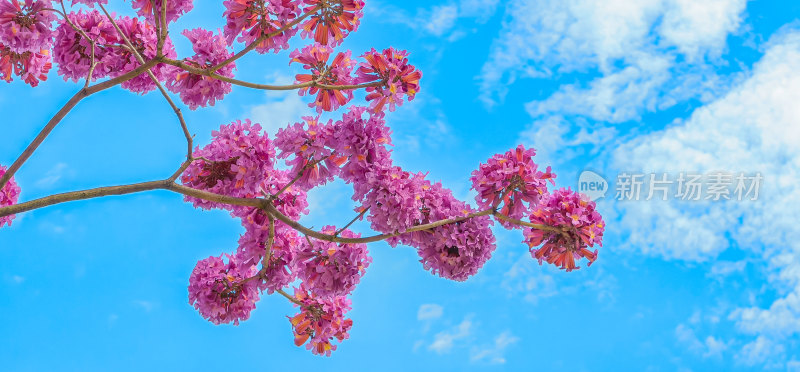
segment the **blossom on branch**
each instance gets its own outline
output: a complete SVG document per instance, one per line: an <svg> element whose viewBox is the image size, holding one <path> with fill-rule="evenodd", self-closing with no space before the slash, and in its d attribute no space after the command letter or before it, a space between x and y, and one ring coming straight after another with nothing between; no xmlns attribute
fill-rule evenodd
<svg viewBox="0 0 800 372"><path fill-rule="evenodd" d="M275 145L280 151L278 157L284 159L294 156L287 163L291 168L291 175L300 179L294 184L304 190L308 190L331 181L339 174L341 164L346 158L339 156L326 147L328 140L333 134L333 125L332 121L327 124L321 125L316 117L303 117L304 122L297 123L278 130L275 141Z"/></svg>
<svg viewBox="0 0 800 372"><path fill-rule="evenodd" d="M364 83L382 81L382 85L375 87L369 87L365 90L368 92L366 99L371 102L370 109L376 113L381 113L388 106L389 111L394 111L396 106L402 105L404 94L410 102L420 90L419 82L423 74L412 65L408 64L408 51L399 51L393 48L389 48L380 53L373 49L361 56L367 62L362 62L357 71L356 83Z"/></svg>
<svg viewBox="0 0 800 372"><path fill-rule="evenodd" d="M275 162L275 152L272 142L266 134L261 135L261 127L258 123L252 124L249 119L243 122L238 120L228 125L222 125L218 131L212 131L213 141L203 148L194 150L195 160L182 175L181 180L183 184L189 187L214 193L236 197L261 197L261 183L272 170ZM207 209L217 208L230 209L229 205L186 196L185 200L192 203L196 207Z"/></svg>
<svg viewBox="0 0 800 372"><path fill-rule="evenodd" d="M243 265L235 260L233 256L227 255L227 263L223 261L222 257L211 257L199 261L192 272L189 281L189 303L195 307L203 317L215 324L232 323L237 326L240 320L247 320L259 299L258 287L256 281L251 281L241 284L243 280L256 274L255 266Z"/></svg>
<svg viewBox="0 0 800 372"><path fill-rule="evenodd" d="M14 52L20 54L27 52L33 52L37 53L43 50L48 50L52 47L53 31L50 24L57 19L55 13L44 9L53 7L50 0L0 0L0 42Z"/></svg>
<svg viewBox="0 0 800 372"><path fill-rule="evenodd" d="M40 83L38 82L47 80L47 75L52 66L50 51L46 49L36 53L32 52L16 53L12 51L7 47L0 43L0 79L10 83L13 80L12 73L18 76L34 88Z"/></svg>
<svg viewBox="0 0 800 372"><path fill-rule="evenodd" d="M296 83L313 83L328 85L349 85L353 83L354 79L351 74L356 62L352 60L350 51L337 54L333 61L328 65L329 56L334 50L326 45L313 44L305 47L301 50L295 50L290 54L291 62L302 63L304 69L309 70L310 74L296 74ZM353 90L326 89L316 86L299 89L300 96L307 94L313 95L317 94L315 102L309 104L309 107L315 107L318 113L335 110L349 102L353 97Z"/></svg>
<svg viewBox="0 0 800 372"><path fill-rule="evenodd" d="M0 208L16 204L18 201L21 190L12 177L4 187L0 188ZM0 228L7 224L10 226L16 215L8 215L10 216L0 217ZM0 164L0 178L6 173L6 168Z"/></svg>
<svg viewBox="0 0 800 372"><path fill-rule="evenodd" d="M87 77L93 61L96 65L92 73L92 80L109 76L118 66L119 59L114 47L124 43L113 26L104 15L96 10L91 10L87 12L80 11L67 14L69 21L83 31L91 40L87 40L66 21L62 21L56 30L55 43L53 50L53 59L58 65L58 74L63 76L65 81L70 80L76 82ZM94 58L92 58L92 42L96 43L94 50Z"/></svg>
<svg viewBox="0 0 800 372"><path fill-rule="evenodd" d="M298 28L284 28L299 15L298 0L227 0L222 3L226 9L223 15L226 19L226 25L224 29L224 35L230 45L237 40L248 45L258 42L254 50L263 54L272 51L276 53L289 48L288 42L297 32Z"/></svg>
<svg viewBox="0 0 800 372"><path fill-rule="evenodd" d="M543 199L530 215L530 223L558 228L561 232L543 229L531 228L524 228L525 241L531 249L531 255L541 263L545 261L567 271L581 268L575 265L575 261L585 257L589 260L588 267L597 259L598 250L588 250L596 244L602 246L602 239L605 225L601 216L596 210L596 205L585 196L567 188L557 190Z"/></svg>
<svg viewBox="0 0 800 372"><path fill-rule="evenodd" d="M267 215L259 209L246 207L234 209L240 217L246 232L240 238L236 256L238 260L246 265L256 266L263 263L264 254L269 254L267 261L267 267L263 268L262 280L258 282L259 289L265 290L270 294L285 287L295 280L296 275L291 271L291 265L294 255L294 247L301 245L301 239L296 231L279 221L275 221L274 229L275 233L271 245L267 251L269 241L270 227Z"/></svg>
<svg viewBox="0 0 800 372"><path fill-rule="evenodd" d="M502 204L502 209L498 212L514 219L521 219L527 214L538 204L541 197L548 192L547 181L553 184L556 177L548 166L544 172L538 171L538 166L533 160L536 151L532 148L526 149L522 144L504 154L497 154L488 160L486 164L480 164L479 169L472 172L471 180L473 189L477 191L476 201L481 208L493 208ZM502 226L515 229L516 225L501 221Z"/></svg>
<svg viewBox="0 0 800 372"><path fill-rule="evenodd" d="M231 83L219 80L209 76L194 74L188 72L176 66L165 68L167 76L167 87L171 92L179 94L181 99L191 110L195 110L199 107L213 106L217 100L223 99L225 95L232 91ZM195 68L206 69L216 65L232 57L233 53L228 50L228 44L221 34L214 35L213 32L198 28L193 30L184 30L182 34L188 38L192 44L195 55L182 61ZM236 63L230 63L216 71L217 74L225 77L232 78Z"/></svg>
<svg viewBox="0 0 800 372"><path fill-rule="evenodd" d="M116 21L122 31L145 61L157 57L157 34L153 25L136 18L123 17ZM123 75L133 70L141 65L136 58L133 52L126 47L120 47L112 48L117 57L116 66L109 75L115 77ZM137 93L143 94L156 89L156 84L146 72L120 84L122 88ZM158 81L163 81L166 76L165 70L170 66L160 63L150 69ZM166 58L175 58L176 54L170 39L166 38L163 46Z"/></svg>
<svg viewBox="0 0 800 372"><path fill-rule="evenodd" d="M304 287L319 298L332 298L349 294L354 290L372 260L369 256L366 244L340 244L324 241L307 239L302 241L296 249L293 263L298 279L302 280ZM344 238L357 238L361 236L346 229L338 235ZM320 231L325 234L332 235L338 230L333 226L326 226Z"/></svg>
<svg viewBox="0 0 800 372"><path fill-rule="evenodd" d="M193 0L132 0L132 4L138 15L144 17L150 22L156 24L155 19L160 19L162 12L162 1L167 1L166 6L166 18L167 22L172 22L176 20L181 16L187 13L193 9Z"/></svg>
<svg viewBox="0 0 800 372"><path fill-rule="evenodd" d="M351 308L351 301L345 297L326 298L316 298L301 285L295 292L294 297L299 302L300 312L289 319L292 326L295 339L295 345L300 346L306 343L306 348L316 355L330 356L332 351L337 350L337 345L331 344L335 339L341 342L349 337L349 331L352 327L353 321L344 317Z"/></svg>
<svg viewBox="0 0 800 372"><path fill-rule="evenodd" d="M304 38L313 38L318 43L325 45L336 46L341 44L344 38L357 29L363 16L364 0L302 0L306 7L303 8L303 12L309 12L315 9L319 9L302 25L303 31L301 35Z"/></svg>

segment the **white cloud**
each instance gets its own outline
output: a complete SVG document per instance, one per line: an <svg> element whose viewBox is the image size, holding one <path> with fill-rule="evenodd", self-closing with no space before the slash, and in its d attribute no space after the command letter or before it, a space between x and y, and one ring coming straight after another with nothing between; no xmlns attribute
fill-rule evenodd
<svg viewBox="0 0 800 372"><path fill-rule="evenodd" d="M492 364L504 364L506 361L505 356L505 350L510 346L519 341L519 338L514 336L510 331L505 331L497 336L494 340L494 343L488 346L473 348L470 360L474 362L486 361Z"/></svg>
<svg viewBox="0 0 800 372"><path fill-rule="evenodd" d="M432 8L426 15L427 22L423 23L425 29L430 33L436 36L441 36L451 30L454 26L458 17L458 7L455 5L440 5Z"/></svg>
<svg viewBox="0 0 800 372"><path fill-rule="evenodd" d="M776 362L772 361L776 356L785 352L784 346L776 343L763 336L760 336L755 340L747 344L742 348L741 352L737 354L736 358L737 362L750 366L759 365L768 365L772 367L778 367Z"/></svg>
<svg viewBox="0 0 800 372"><path fill-rule="evenodd" d="M708 336L704 341L700 340L692 329L680 323L674 332L679 342L683 344L686 348L695 353L701 354L704 358L721 357L723 352L728 348L728 343L720 340L712 336Z"/></svg>
<svg viewBox="0 0 800 372"><path fill-rule="evenodd" d="M469 337L472 333L473 323L466 317L460 324L448 331L443 331L436 334L432 343L428 347L428 349L440 354L446 353L452 350L456 342L463 340Z"/></svg>
<svg viewBox="0 0 800 372"><path fill-rule="evenodd" d="M312 108L308 108L309 97L299 97L296 91L282 92L284 91L266 91L265 96L266 102L262 104L254 106L250 108L250 117L253 122L260 123L263 129L273 138L279 129L300 121L302 116L307 116L316 115ZM276 73L268 77L269 81L273 81L277 84L293 84L294 80L292 76Z"/></svg>
<svg viewBox="0 0 800 372"><path fill-rule="evenodd" d="M443 307L437 304L424 304L420 306L417 315L417 319L420 321L426 321L438 319L443 315Z"/></svg>
<svg viewBox="0 0 800 372"><path fill-rule="evenodd" d="M730 319L735 321L739 330L757 337L742 349L742 362L748 364L769 362L768 351L777 353L783 349L774 347L788 338L800 335L800 234L794 217L800 207L800 146L800 89L800 30L784 30L771 41L763 58L755 66L749 78L720 99L699 109L683 124L639 138L619 148L614 154L614 169L666 172L727 170L733 172L760 172L764 177L758 201L691 203L630 202L617 204L623 219L617 223L628 235L629 248L670 259L705 261L714 259L730 246L729 239L736 241L739 248L751 251L754 257L749 262L767 273L771 288L779 295L766 309L753 304L732 311Z"/></svg>
<svg viewBox="0 0 800 372"><path fill-rule="evenodd" d="M741 14L745 9L747 0L706 0L702 1L690 0L677 0L667 2L663 20L658 32L668 44L675 45L683 54L692 59L701 58L705 52L715 56L720 54L725 44L725 40L728 34L738 29L742 19Z"/></svg>
<svg viewBox="0 0 800 372"><path fill-rule="evenodd" d="M554 112L588 115L597 120L610 121L623 121L636 118L645 110L672 105L676 102L693 97L707 97L710 89L715 92L717 82L712 77L713 71L703 67L704 56L718 56L724 49L727 35L738 29L746 0L714 0L706 3L687 0L511 0L505 9L509 20L494 42L489 59L485 64L481 76L482 99L490 106L507 94L506 86L520 77L549 78L558 73L596 71L601 75L586 88L569 85L543 102L532 104L535 112Z"/></svg>
<svg viewBox="0 0 800 372"><path fill-rule="evenodd" d="M499 2L499 0L461 0L460 8L461 7L460 15L466 17L474 17L478 18L479 22L483 22L492 16L495 12Z"/></svg>
<svg viewBox="0 0 800 372"><path fill-rule="evenodd" d="M48 189L55 185L64 175L65 171L68 169L68 165L65 163L58 163L46 172L44 176L35 182L35 185L40 188Z"/></svg>

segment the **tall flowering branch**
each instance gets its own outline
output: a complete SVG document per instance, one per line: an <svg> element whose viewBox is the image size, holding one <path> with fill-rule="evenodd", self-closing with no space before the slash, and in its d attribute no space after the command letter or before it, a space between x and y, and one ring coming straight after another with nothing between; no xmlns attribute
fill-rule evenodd
<svg viewBox="0 0 800 372"><path fill-rule="evenodd" d="M372 261L367 244L380 241L415 248L422 268L437 276L461 282L477 274L495 251L494 221L509 229L521 229L533 259L570 271L578 269L580 260L596 261L605 225L594 203L569 189L549 190L556 180L549 166L543 169L534 161L535 150L521 146L491 157L471 174L476 206L457 199L444 185L399 167L392 159L392 132L385 115L418 95L422 73L410 63L409 52L392 48L357 53L333 50L359 27L365 4L360 0L224 0L225 28L216 32L198 27L181 33L192 43L192 55L178 58L169 37L170 25L194 8L193 0L132 0L131 7L139 17L118 17L105 9L106 0L72 0L73 10L60 0L61 10L52 9L52 0L0 0L0 79L11 83L15 75L33 87L46 80L52 66L65 81L85 80L83 87L64 105L9 168L0 165L0 228L10 224L16 214L65 202L163 189L184 195L186 201L201 209L222 209L241 222L243 232L229 252L199 260L189 276L188 301L203 317L215 324L247 321L263 294L280 294L299 309L293 316L287 316L295 344L327 357L347 339L354 323L347 315L353 304L349 297L366 276ZM21 188L13 177L58 124L84 97L117 86L140 95L157 89L176 114L187 143L186 159L171 176L155 181L69 192L20 202ZM305 116L271 134L249 119L237 120L212 132L212 142L194 148L193 137L179 107L181 103L194 110L216 104L239 86L267 90L298 90L317 114L341 115L325 121L319 116ZM307 192L339 178L352 187L356 217L340 228L330 224L317 231L298 222L308 211ZM314 41L289 53L290 64L298 69L293 85L270 85L235 79L236 61L253 51L262 54L289 49L295 35ZM376 233L364 236L348 229L363 218ZM365 90L365 101L353 103L359 89ZM235 43L246 45L234 54Z"/></svg>

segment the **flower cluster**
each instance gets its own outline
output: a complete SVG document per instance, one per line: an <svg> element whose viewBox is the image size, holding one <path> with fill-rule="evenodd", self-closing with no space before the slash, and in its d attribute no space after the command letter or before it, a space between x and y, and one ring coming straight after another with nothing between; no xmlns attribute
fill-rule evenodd
<svg viewBox="0 0 800 372"><path fill-rule="evenodd" d="M202 149L196 149L194 153L195 160L187 169L182 176L181 180L186 186L214 193L237 197L255 197L262 196L262 182L272 169L275 161L275 151L267 134L261 134L261 126L247 121L235 121L229 125L222 125L219 131L212 132L213 141ZM208 201L188 196L184 199L193 203L195 207L207 209L216 208L230 209L228 205Z"/></svg>
<svg viewBox="0 0 800 372"><path fill-rule="evenodd" d="M290 50L289 41L297 32L314 43L290 52L291 63L300 63L304 71L295 76L296 85L277 89L297 88L300 95L315 97L309 105L319 115L344 108L354 99L355 88L365 88L368 107L348 106L339 120L308 116L277 131L274 143L258 124L245 120L221 126L207 146L195 149L180 181L188 187L224 196L253 199L241 207L186 195L185 200L200 209L224 209L240 221L244 230L235 253L199 260L189 279L189 303L214 324L233 323L248 319L262 292L282 294L299 306L300 312L290 319L297 346L304 345L315 354L328 356L338 347L334 343L348 338L353 321L344 317L352 305L347 296L355 290L372 261L361 234L325 225L317 235L295 222L308 212L308 192L337 178L352 186L357 219L364 218L392 247L403 244L416 248L423 269L443 278L462 282L477 273L497 249L490 216L495 216L505 228L521 227L532 256L569 271L577 269L576 261L586 257L591 265L598 257L594 245L602 245L604 223L594 203L567 188L549 194L547 182L556 183L549 167L542 171L533 160L535 150L522 146L492 157L471 174L472 188L477 191L477 209L458 199L441 184L426 179L427 174L408 172L392 162L391 131L385 122L386 110L392 111L418 94L422 73L409 63L407 51L389 48L379 52L373 48L354 61L351 51L335 53L334 48L359 27L364 5L363 0L223 0L225 28L216 32L199 28L182 31L192 44L193 55L178 61L171 39L163 40L163 50L158 51L162 9L166 10L166 22L173 22L193 8L193 0L131 0L139 18L114 17L120 30L93 6L108 0L71 0L89 8L67 13L54 29L53 0L0 0L0 79L11 82L14 74L33 86L46 79L53 62L58 63L58 73L66 80L117 78L136 70L141 64L136 54L159 63L150 68L155 81L146 73L120 79L122 88L143 94L155 89L159 80L192 110L214 104L232 91L232 83L255 86L233 80L236 59L252 50L262 53ZM17 203L20 189L13 179L0 191L0 208ZM247 45L237 56L229 50L236 41ZM283 290L296 281L301 282L292 297ZM0 217L0 226L10 225L14 216Z"/></svg>
<svg viewBox="0 0 800 372"><path fill-rule="evenodd" d="M12 51L7 47L0 43L0 80L11 82L14 74L33 87L36 87L40 81L46 81L48 72L52 67L50 51L46 49L38 52L31 52L17 53Z"/></svg>
<svg viewBox="0 0 800 372"><path fill-rule="evenodd" d="M215 324L230 323L238 324L240 320L247 320L259 299L258 287L255 281L244 282L244 279L251 277L256 274L254 266L241 266L233 257L228 255L227 263L220 257L210 257L198 262L189 279L189 303L197 309L202 316Z"/></svg>
<svg viewBox="0 0 800 372"><path fill-rule="evenodd" d="M486 164L480 164L479 169L472 173L472 188L477 191L476 201L481 208L496 208L502 203L500 213L514 219L520 219L530 212L532 208L538 204L541 197L548 192L547 180L554 184L555 177L549 166L544 172L538 171L538 166L532 159L535 154L535 150L531 148L527 149L520 144L518 147L503 154L498 154L489 159ZM502 222L503 226L510 228L517 225Z"/></svg>
<svg viewBox="0 0 800 372"><path fill-rule="evenodd" d="M324 45L313 44L305 47L301 50L295 50L290 54L291 62L302 63L304 69L309 70L310 74L297 74L296 83L311 83L329 85L349 85L353 83L352 72L356 62L351 59L351 51L337 54L333 61L328 66L328 60L334 49ZM309 104L309 107L316 107L318 112L335 110L349 102L353 97L353 90L324 89L316 85L298 90L301 96L306 94L317 95L315 102Z"/></svg>
<svg viewBox="0 0 800 372"><path fill-rule="evenodd" d="M192 74L176 66L171 66L167 69L167 87L171 92L179 94L181 99L191 110L195 110L199 107L213 106L217 100L221 100L232 90L231 83L219 80L209 76ZM182 34L188 38L192 44L195 55L184 60L184 63L196 68L205 69L212 67L232 57L233 53L229 51L227 42L221 34L216 35L212 32L198 28L191 30L185 30ZM236 63L230 63L216 71L217 75L232 78Z"/></svg>
<svg viewBox="0 0 800 372"><path fill-rule="evenodd" d="M568 271L580 268L575 265L575 261L585 257L589 260L588 267L597 259L598 250L592 251L588 250L596 244L602 246L602 239L605 225L601 216L595 209L595 203L586 199L585 195L574 192L568 188L557 190L543 199L532 212L530 216L531 223L541 225L546 229L534 228L528 228L524 230L525 241L531 249L531 255L541 263L545 261Z"/></svg>
<svg viewBox="0 0 800 372"><path fill-rule="evenodd" d="M87 12L81 10L67 15L71 23L82 30L91 40L86 39L67 22L63 20L56 30L55 43L53 50L53 57L58 66L58 74L63 76L65 81L70 80L76 82L87 77L93 59L96 65L92 73L92 80L109 76L119 66L119 57L113 48L104 48L99 45L117 45L125 43L105 16L96 10L91 10ZM96 44L92 54L92 41Z"/></svg>
<svg viewBox="0 0 800 372"><path fill-rule="evenodd" d="M0 43L9 48L13 53L22 54L28 52L37 52L50 49L52 44L53 32L51 25L56 19L55 13L46 9L52 7L51 0L0 0Z"/></svg>
<svg viewBox="0 0 800 372"><path fill-rule="evenodd" d="M226 9L223 16L227 19L224 34L230 44L237 40L248 45L256 43L255 50L260 53L266 53L271 50L276 53L289 47L288 41L297 33L297 29L286 27L290 22L298 16L299 9L297 0L227 0L222 3Z"/></svg>
<svg viewBox="0 0 800 372"><path fill-rule="evenodd" d="M300 312L289 319L292 326L296 345L300 346L306 343L306 348L316 355L323 355L330 356L332 351L336 351L337 345L331 344L335 339L341 342L349 337L348 331L352 328L353 321L344 317L351 308L351 301L345 297L323 298L316 298L301 285L295 292L294 296L300 308Z"/></svg>
<svg viewBox="0 0 800 372"><path fill-rule="evenodd" d="M366 99L371 102L370 109L377 113L382 112L387 105L390 111L394 111L395 106L402 105L404 94L410 102L420 90L419 82L423 74L412 65L408 64L408 53L404 51L399 51L393 48L389 48L380 53L373 49L361 56L367 61L362 63L357 70L357 83L363 83L379 81L384 83L379 86L366 88L368 93Z"/></svg>
<svg viewBox="0 0 800 372"><path fill-rule="evenodd" d="M162 10L162 1L166 1L166 18L167 22L172 22L176 20L181 16L187 13L193 9L193 0L132 0L133 7L136 11L138 15L142 16L152 23L155 23L155 19L160 19Z"/></svg>
<svg viewBox="0 0 800 372"><path fill-rule="evenodd" d="M337 46L342 42L344 38L357 29L363 16L364 0L302 0L305 5L303 12L310 12L315 9L319 10L313 15L302 25L303 31L301 36L305 38L312 38L318 43L325 45Z"/></svg>
<svg viewBox="0 0 800 372"><path fill-rule="evenodd" d="M21 190L12 177L6 185L0 189L0 208L16 204L18 201ZM7 224L10 226L15 216L13 215L4 217L0 217L0 228ZM6 168L0 165L0 178L6 173Z"/></svg>
<svg viewBox="0 0 800 372"><path fill-rule="evenodd" d="M319 298L333 298L339 296L344 296L352 292L363 276L372 259L368 255L368 250L366 244L340 244L324 241L313 241L309 240L302 241L297 250L293 264L298 276L303 282L304 287ZM343 238L357 238L361 235L344 229L338 235ZM326 226L320 231L325 234L332 235L338 232L334 226Z"/></svg>
<svg viewBox="0 0 800 372"><path fill-rule="evenodd" d="M157 34L153 25L135 18L123 17L116 21L123 33L145 60L157 57ZM130 50L123 48L114 48L117 59L116 67L110 72L110 77L116 77L130 72L141 65ZM142 94L156 89L156 84L147 74L143 73L121 84L121 88ZM168 65L161 63L150 69L159 81L165 80ZM163 47L167 58L175 58L176 54L169 38L167 38Z"/></svg>
<svg viewBox="0 0 800 372"><path fill-rule="evenodd" d="M268 264L264 269L263 280L259 282L259 288L270 293L285 287L295 280L295 276L291 270L291 264L295 255L294 250L301 242L298 233L279 221L274 222L274 234L270 244L270 224L267 216L263 211L253 208L239 208L235 214L241 218L242 223L246 230L239 240L239 244L235 258L244 265L256 266L264 261ZM266 261L262 260L267 253L269 255Z"/></svg>

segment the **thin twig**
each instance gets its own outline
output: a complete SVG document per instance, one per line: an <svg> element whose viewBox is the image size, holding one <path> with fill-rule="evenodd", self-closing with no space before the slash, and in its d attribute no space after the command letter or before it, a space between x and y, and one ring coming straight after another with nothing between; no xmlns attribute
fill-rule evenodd
<svg viewBox="0 0 800 372"><path fill-rule="evenodd" d="M340 234L358 220L360 220L366 213L371 207L370 205L369 207L365 208L354 218L346 225L338 230L334 233L334 236L338 236Z"/></svg>

